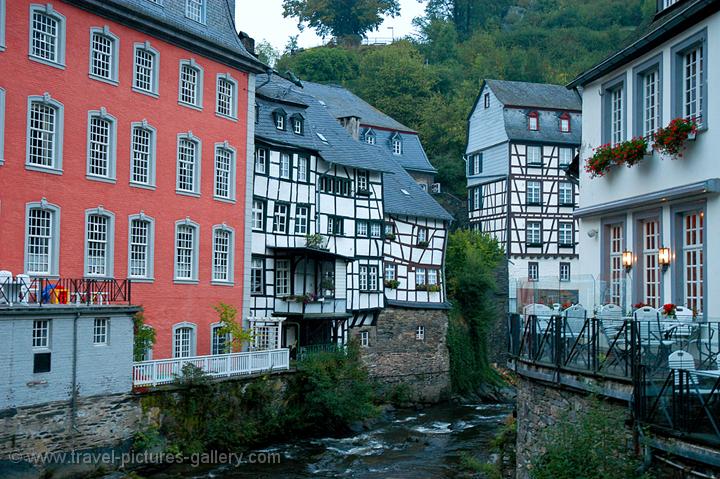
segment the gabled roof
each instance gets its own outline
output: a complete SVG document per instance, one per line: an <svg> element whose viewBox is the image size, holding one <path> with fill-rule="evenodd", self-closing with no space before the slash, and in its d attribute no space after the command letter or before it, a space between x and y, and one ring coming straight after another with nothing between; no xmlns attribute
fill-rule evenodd
<svg viewBox="0 0 720 479"><path fill-rule="evenodd" d="M185 16L185 0L163 0L160 4L147 0L62 0L65 2L118 22L185 49L214 59L235 68L257 72L264 72L267 67L245 49L238 35L234 22L234 12L230 9L235 3L225 0L210 0L206 2L206 20L204 25Z"/></svg>
<svg viewBox="0 0 720 479"><path fill-rule="evenodd" d="M630 41L622 48L592 68L580 75L569 84L566 88L573 88L586 85L591 82L620 67L624 64L641 56L671 38L686 30L695 24L720 10L720 0L682 0L677 3L658 13L652 22L647 27L639 29L633 34Z"/></svg>
<svg viewBox="0 0 720 479"><path fill-rule="evenodd" d="M499 80L487 79L483 85L489 87L501 103L506 106L559 110L582 111L582 106L580 96L561 85L546 84Z"/></svg>

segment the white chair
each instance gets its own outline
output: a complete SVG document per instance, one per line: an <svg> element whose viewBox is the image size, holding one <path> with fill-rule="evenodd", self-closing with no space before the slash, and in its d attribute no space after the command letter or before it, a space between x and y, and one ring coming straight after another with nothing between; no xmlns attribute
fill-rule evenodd
<svg viewBox="0 0 720 479"><path fill-rule="evenodd" d="M5 304L12 304L12 272L5 270L0 270L0 303Z"/></svg>
<svg viewBox="0 0 720 479"><path fill-rule="evenodd" d="M525 321L528 321L529 317L533 315L537 317L537 326L538 332L544 332L548 327L551 317L557 313L555 311L546 305L542 304L529 304L524 307L523 310Z"/></svg>
<svg viewBox="0 0 720 479"><path fill-rule="evenodd" d="M31 290L31 286L32 282L29 275L23 274L19 274L15 277L20 287L20 303L27 304L30 296Z"/></svg>
<svg viewBox="0 0 720 479"><path fill-rule="evenodd" d="M681 306L676 306L676 317L678 321L682 321L689 322L694 319L694 314L692 310L688 308Z"/></svg>
<svg viewBox="0 0 720 479"><path fill-rule="evenodd" d="M565 328L563 328L563 335L567 337L578 337L582 333L587 317L587 311L582 305L578 304L565 309L562 313L562 316L565 320Z"/></svg>
<svg viewBox="0 0 720 479"><path fill-rule="evenodd" d="M664 332L661 327L659 320L659 312L648 305L637 310L633 313L638 327L639 338L643 346L672 346L675 341L664 339Z"/></svg>
<svg viewBox="0 0 720 479"><path fill-rule="evenodd" d="M680 386L680 375L679 370L685 370L689 372L690 392L694 392L698 394L709 394L713 391L710 389L703 389L699 388L698 374L695 374L696 370L694 357L688 352L679 350L674 352L668 356L668 365L669 369L675 370L674 377L674 383L675 387Z"/></svg>

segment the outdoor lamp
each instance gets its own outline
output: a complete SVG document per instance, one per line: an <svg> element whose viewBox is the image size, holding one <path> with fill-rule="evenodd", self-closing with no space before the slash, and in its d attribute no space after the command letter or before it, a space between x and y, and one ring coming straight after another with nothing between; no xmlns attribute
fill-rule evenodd
<svg viewBox="0 0 720 479"><path fill-rule="evenodd" d="M631 251L625 250L627 251L623 251L622 256L622 261L624 268L625 266L626 271L628 271L632 269L633 263L633 255Z"/></svg>
<svg viewBox="0 0 720 479"><path fill-rule="evenodd" d="M669 266L670 264L670 249L666 247L663 247L658 250L658 262L662 267L664 272Z"/></svg>

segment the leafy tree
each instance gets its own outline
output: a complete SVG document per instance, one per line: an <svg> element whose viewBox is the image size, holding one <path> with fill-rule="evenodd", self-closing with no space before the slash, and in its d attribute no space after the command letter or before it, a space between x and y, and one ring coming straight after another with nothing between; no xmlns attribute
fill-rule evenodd
<svg viewBox="0 0 720 479"><path fill-rule="evenodd" d="M221 302L212 307L219 315L220 326L216 332L221 336L228 336L232 339L225 345L226 353L236 352L241 350L244 343L251 341L253 337L251 331L243 329L241 324L236 321L237 313L237 309L233 306Z"/></svg>
<svg viewBox="0 0 720 479"><path fill-rule="evenodd" d="M318 82L344 83L357 77L359 73L358 57L353 51L341 48L314 48L299 52L292 56L284 56L278 63L276 68L280 71L290 70L303 80Z"/></svg>
<svg viewBox="0 0 720 479"><path fill-rule="evenodd" d="M142 361L146 352L156 343L156 333L153 328L145 324L144 314L140 311L133 316L134 342L133 349L133 361Z"/></svg>
<svg viewBox="0 0 720 479"><path fill-rule="evenodd" d="M255 45L255 52L259 60L271 67L273 67L277 61L280 57L280 52L273 47L268 41L264 40Z"/></svg>
<svg viewBox="0 0 720 479"><path fill-rule="evenodd" d="M383 15L394 17L400 13L399 0L283 0L283 17L294 17L298 19L298 26L301 30L306 25L316 30L318 34L324 37L332 35L339 39L350 39L359 40L367 31L375 29L383 22Z"/></svg>

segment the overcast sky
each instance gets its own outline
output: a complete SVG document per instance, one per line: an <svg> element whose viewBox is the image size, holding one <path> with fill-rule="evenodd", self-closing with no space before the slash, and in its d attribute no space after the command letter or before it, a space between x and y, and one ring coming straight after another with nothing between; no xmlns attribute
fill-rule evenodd
<svg viewBox="0 0 720 479"><path fill-rule="evenodd" d="M297 28L297 21L292 18L282 18L282 0L236 0L236 23L238 28L247 33L257 41L268 40L277 50L283 50L290 36L299 34L299 47L310 47L317 46L323 43L322 39L316 35L313 30L306 28L301 34ZM413 32L412 19L423 14L424 5L416 0L400 0L401 8L401 13L399 17L386 19L377 31L369 32L367 37L385 37L390 38L393 33L387 27L394 27L394 37L403 37Z"/></svg>

